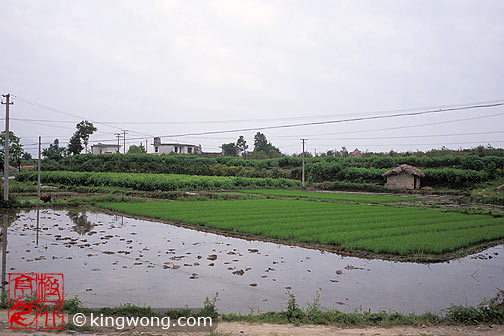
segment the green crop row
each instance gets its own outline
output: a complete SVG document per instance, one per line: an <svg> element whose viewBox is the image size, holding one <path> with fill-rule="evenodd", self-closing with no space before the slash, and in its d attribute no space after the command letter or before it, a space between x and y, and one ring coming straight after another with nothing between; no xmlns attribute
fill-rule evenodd
<svg viewBox="0 0 504 336"><path fill-rule="evenodd" d="M45 171L41 173L41 183L47 183L77 186L109 186L125 188L130 188L143 191L148 191L197 190L218 190L223 189L227 190L253 188L293 188L301 186L299 181L284 179L258 178L226 177L166 174L146 174L124 173L106 173L72 172ZM21 181L36 181L37 177L36 172L27 171L16 173L16 180Z"/></svg>
<svg viewBox="0 0 504 336"><path fill-rule="evenodd" d="M362 194L354 193L341 193L319 192L311 192L296 190L288 190L266 189L264 190L247 190L242 192L246 193L257 194L268 196L283 197L289 197L313 199L337 200L340 201L350 201L372 203L413 201L421 199L416 197L391 196L385 195Z"/></svg>
<svg viewBox="0 0 504 336"><path fill-rule="evenodd" d="M481 215L472 215L444 212L430 209L398 208L388 206L281 199L259 199L251 200L192 202L153 202L138 204L131 203L125 204L109 203L98 205L108 209L143 216L204 226L229 231L240 232L289 241L330 245L379 253L394 254L406 256L430 255L450 252L486 242L504 238L504 219Z"/></svg>

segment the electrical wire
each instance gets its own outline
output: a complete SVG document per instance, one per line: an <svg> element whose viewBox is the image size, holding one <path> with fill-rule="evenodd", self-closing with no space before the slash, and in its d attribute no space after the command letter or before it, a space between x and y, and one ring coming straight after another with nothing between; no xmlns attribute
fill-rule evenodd
<svg viewBox="0 0 504 336"><path fill-rule="evenodd" d="M365 117L348 118L343 119L291 124L237 129L199 132L160 136L160 138L166 138L173 139L177 137L193 137L203 135L221 134L252 131L260 130L289 128L307 126L331 124L369 120L385 119L392 118L423 115L484 108L492 108L504 105L500 99L483 103L476 103L469 105L450 105L454 107L437 108L425 110L411 109L417 111L401 113L396 113L385 115L376 115ZM478 119L501 115L504 115L504 112L492 115L482 116L432 123L385 128L379 130L386 130L435 125L460 121ZM41 104L31 100L14 95L11 96L22 102L57 113L74 117L81 118L82 117ZM43 122L68 122L66 121L54 121L35 119L17 119L23 121L34 123ZM373 137L371 138L340 138L336 140L380 139L378 137ZM377 131L378 130L361 130L352 132L340 132L335 134L337 134ZM96 123L119 129L121 128L103 122L96 122ZM97 140L89 141L90 143L110 141L115 141L115 139L108 139L106 140ZM129 132L152 137L152 135L129 130ZM423 135L421 136L408 136L411 137L431 137L436 135ZM128 141L143 139L138 137L134 138L129 137ZM497 132L470 133L473 134L488 134ZM406 138L408 137L382 137L383 139L390 138ZM330 139L312 139L319 141ZM440 136L452 136L450 135L437 135ZM320 133L315 136L322 136ZM399 112L405 110L395 110ZM465 134L456 134L460 136Z"/></svg>
<svg viewBox="0 0 504 336"><path fill-rule="evenodd" d="M495 134L504 134L504 131L490 131L488 132L476 132L468 133L446 134L435 134L419 135L397 136L375 137L349 137L345 138L345 137L329 139L310 139L310 141L325 141L348 140L366 140L389 139L393 139L416 138L422 138L439 137L462 136L472 135Z"/></svg>

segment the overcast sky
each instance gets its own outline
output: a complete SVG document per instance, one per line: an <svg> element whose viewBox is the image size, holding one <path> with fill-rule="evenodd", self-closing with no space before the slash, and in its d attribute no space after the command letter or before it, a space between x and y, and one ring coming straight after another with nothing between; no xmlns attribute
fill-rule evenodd
<svg viewBox="0 0 504 336"><path fill-rule="evenodd" d="M89 140L114 143L114 133L127 129L130 143L153 142L152 136L173 136L187 133L248 128L340 119L358 116L387 114L387 111L453 105L504 99L504 1L445 1L356 1L241 1L237 0L193 1L43 1L3 0L0 15L0 93L9 93L75 116L60 114L14 99L10 117L30 120L12 120L11 128L31 152L35 152L36 137L42 134L44 144L55 139L67 142L79 120L94 121L99 130ZM307 151L318 152L342 148L380 151L470 147L489 143L496 147L504 146L504 106L418 116L263 131L271 142L285 153L301 152L301 137L307 138ZM222 143L234 141L243 133L252 150L254 131L203 136L163 138L163 142L201 143L204 151L216 152ZM441 134L466 134L440 137Z"/></svg>

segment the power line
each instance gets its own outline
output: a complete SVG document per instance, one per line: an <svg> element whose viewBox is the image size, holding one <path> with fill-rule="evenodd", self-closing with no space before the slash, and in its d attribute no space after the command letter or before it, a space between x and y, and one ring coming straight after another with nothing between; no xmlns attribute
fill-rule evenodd
<svg viewBox="0 0 504 336"><path fill-rule="evenodd" d="M493 101L486 103L477 103L470 105L457 105L456 107L442 108L411 112L401 113L397 113L386 115L378 115L367 117L350 118L337 120L333 120L293 124L271 126L248 128L228 130L200 132L161 136L163 138L172 138L179 137L231 133L271 129L291 128L296 127L318 125L330 124L370 120L383 119L431 114L473 109L488 108L503 106L504 102L500 101ZM488 116L481 116L456 120L418 125L401 126L382 129L382 130L393 129L398 129L412 127L417 127L429 125L435 125L452 122L484 118L500 115L504 115L504 113L501 113ZM16 98L33 105L55 112L76 117L75 115L61 111L39 103L26 99L15 96ZM130 132L145 135L152 137L152 135L132 131ZM106 140L96 140L91 142L112 141L114 140L108 139ZM130 138L129 140L145 139L143 137L141 138ZM109 126L108 124L101 122L96 122ZM349 133L350 132L341 132L338 134Z"/></svg>
<svg viewBox="0 0 504 336"><path fill-rule="evenodd" d="M77 115L60 110L31 100L14 95L11 95L21 102L27 104L56 113L69 116L75 117L75 118L87 120L87 118ZM116 129L121 130L121 128L104 122L90 120L91 122L109 127ZM139 132L131 131L133 133L146 136L153 137L152 135Z"/></svg>
<svg viewBox="0 0 504 336"><path fill-rule="evenodd" d="M453 120L429 123L413 125L393 127L371 130L363 130L334 133L311 135L313 136L328 135L352 133L356 133L377 131L410 128L435 125L471 120L480 119L504 115L504 113L498 113L496 114L458 119ZM188 136L188 137L200 135L231 133L261 130L267 129L288 128L293 127L313 125L315 123L303 123L305 124L286 125L263 127L252 128L221 131L214 131L194 133L179 134L167 136L160 136L160 138L171 138ZM340 123L373 119L389 118L392 116L376 116L378 117L364 118L346 119L334 121L321 122L315 124L326 123L326 124L333 123ZM504 105L504 103L500 103L496 105L493 104L485 107L492 107ZM437 111L423 111L427 113L438 113L443 111L435 110ZM482 106L476 106L466 107L461 109L476 108L481 108ZM143 139L141 138L129 138L133 140ZM99 141L112 141L109 139L105 140L96 140ZM410 113L409 113L400 116L410 115ZM287 138L291 138L294 136L284 137ZM418 111L413 114L418 115ZM457 108L455 109L458 110L462 108ZM279 139L280 137L275 138Z"/></svg>
<svg viewBox="0 0 504 336"><path fill-rule="evenodd" d="M446 110L452 108L463 107L469 105L475 105L498 104L502 103L504 99L497 100L494 100L461 104L457 104L433 106L398 109L384 110L368 112L346 113L341 113L320 115L304 116L277 118L249 119L204 120L176 121L93 121L93 122L107 125L114 124L146 125L169 124L216 124L229 123L252 122L263 122L288 120L322 118L326 117L358 115L365 115L385 113L391 113L411 111L416 111L440 109ZM81 119L82 117L57 109L48 106L28 99L17 96L11 95L22 102L53 111L57 113L61 113ZM66 123L74 123L77 121L67 120L28 119L15 119L20 120L43 122Z"/></svg>
<svg viewBox="0 0 504 336"><path fill-rule="evenodd" d="M342 144L348 146L367 146L371 147L376 146L383 147L406 146L420 146L443 145L452 145L475 144L479 144L500 143L504 143L504 140L492 140L488 141L482 141L466 142L444 143L412 143L378 144L354 144L356 143L348 144ZM318 146L326 146L330 147L335 144L318 144ZM292 145L288 146L284 146L284 148L288 148L299 147L296 145Z"/></svg>
<svg viewBox="0 0 504 336"><path fill-rule="evenodd" d="M432 126L436 125L452 123L456 122L474 120L493 117L498 116L503 116L504 112L502 113L493 114L489 115L479 116L467 118L456 119L445 121L441 121L429 123L401 126L392 127L376 129L359 130L351 131L337 132L325 133L321 133L309 135L303 135L308 136L314 137L319 136L334 135L354 133L362 133L382 131L402 129L413 128L427 126ZM284 137L280 136L275 139L286 138L284 139L291 138L297 138L297 136L286 136Z"/></svg>
<svg viewBox="0 0 504 336"><path fill-rule="evenodd" d="M459 107L444 109L430 110L414 112L401 113L379 116L363 117L324 121L305 123L261 127L237 129L231 130L212 131L192 133L186 133L159 137L178 137L196 135L221 134L226 133L231 133L251 131L260 130L289 128L305 126L309 126L340 123L360 121L369 120L386 119L399 117L423 115L429 114L450 112L464 110L484 108L489 108L503 106L504 102L499 103L484 104Z"/></svg>
<svg viewBox="0 0 504 336"><path fill-rule="evenodd" d="M171 137L197 135L218 134L240 132L257 130L272 129L287 128L305 126L329 124L367 120L371 120L393 118L407 116L425 115L426 114L441 113L464 110L495 107L504 105L503 100L494 100L484 102L467 104L451 105L445 105L449 107L446 107L431 108L418 111L417 107L409 110L417 110L413 112L397 113L386 115L378 115L367 117L349 118L345 119L292 124L240 129L233 130L213 131L175 135L165 136L160 137ZM58 113L80 118L82 117L53 108L28 99L13 95L17 99L23 102L37 106ZM95 121L96 123L119 129L121 129L117 127L104 122ZM147 134L131 131L145 136ZM395 111L408 111L408 110L392 110Z"/></svg>
<svg viewBox="0 0 504 336"><path fill-rule="evenodd" d="M438 137L461 136L472 135L495 134L499 134L504 133L504 131L491 131L487 132L475 132L469 133L447 134L436 134L418 135L398 136L376 137L357 137L359 138L351 137L345 138L345 137L329 139L310 139L316 141L322 141L345 140L365 140L388 139L392 139L415 138L421 138Z"/></svg>

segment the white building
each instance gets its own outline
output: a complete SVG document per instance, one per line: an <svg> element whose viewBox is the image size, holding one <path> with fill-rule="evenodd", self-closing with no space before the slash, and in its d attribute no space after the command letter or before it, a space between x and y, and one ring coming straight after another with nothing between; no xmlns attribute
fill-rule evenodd
<svg viewBox="0 0 504 336"><path fill-rule="evenodd" d="M154 137L154 154L158 155L175 153L176 154L201 154L201 145L184 144L178 143L161 143L161 139L158 137Z"/></svg>
<svg viewBox="0 0 504 336"><path fill-rule="evenodd" d="M94 154L109 154L118 153L120 150L120 146L119 146L115 144L105 144L99 143L91 146L91 153Z"/></svg>

